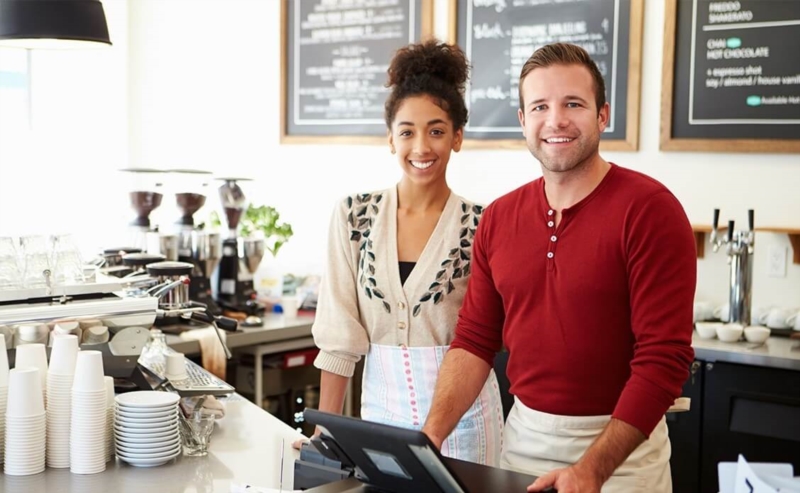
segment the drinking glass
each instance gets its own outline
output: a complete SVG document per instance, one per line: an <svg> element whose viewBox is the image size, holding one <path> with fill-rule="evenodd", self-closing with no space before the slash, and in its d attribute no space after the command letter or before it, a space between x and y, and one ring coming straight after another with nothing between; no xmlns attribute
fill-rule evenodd
<svg viewBox="0 0 800 493"><path fill-rule="evenodd" d="M200 457L208 455L208 447L215 420L215 414L200 410L196 410L186 419L188 426L183 428L182 438L184 454L193 457Z"/></svg>

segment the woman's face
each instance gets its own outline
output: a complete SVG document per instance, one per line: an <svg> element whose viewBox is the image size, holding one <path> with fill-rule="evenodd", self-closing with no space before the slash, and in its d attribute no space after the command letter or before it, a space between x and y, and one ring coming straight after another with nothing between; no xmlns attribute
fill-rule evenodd
<svg viewBox="0 0 800 493"><path fill-rule="evenodd" d="M421 95L407 98L401 102L389 133L389 143L396 155L407 179L417 184L426 185L445 180L446 170L451 151L460 151L463 134L461 129L454 131L452 122L446 111L440 107L428 96Z"/></svg>

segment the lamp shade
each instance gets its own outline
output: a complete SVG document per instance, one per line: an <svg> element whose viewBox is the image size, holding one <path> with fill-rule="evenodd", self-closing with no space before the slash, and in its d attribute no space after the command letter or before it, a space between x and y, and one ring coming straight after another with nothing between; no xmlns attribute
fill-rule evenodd
<svg viewBox="0 0 800 493"><path fill-rule="evenodd" d="M0 46L24 48L76 48L96 46L102 44L111 45L103 4L98 0L0 0Z"/></svg>

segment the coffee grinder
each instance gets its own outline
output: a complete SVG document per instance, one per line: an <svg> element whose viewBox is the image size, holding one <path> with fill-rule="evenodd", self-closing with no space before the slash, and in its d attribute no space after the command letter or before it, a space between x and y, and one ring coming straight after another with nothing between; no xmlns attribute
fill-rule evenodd
<svg viewBox="0 0 800 493"><path fill-rule="evenodd" d="M130 223L128 237L126 242L129 247L141 250L147 247L147 234L156 230L151 224L149 215L161 205L163 196L163 180L164 172L160 170L141 168L128 168L120 170L124 175L124 182L128 192L130 204L136 213L136 218Z"/></svg>
<svg viewBox="0 0 800 493"><path fill-rule="evenodd" d="M188 231L193 231L195 228L194 214L204 206L206 202L208 185L211 178L211 173L207 171L186 169L184 170L171 170L170 173L171 188L175 191L176 205L181 214L176 224L181 232Z"/></svg>
<svg viewBox="0 0 800 493"><path fill-rule="evenodd" d="M211 178L211 172L197 170L171 170L171 186L175 192L176 205L181 215L176 224L177 248L177 260L194 266L189 276L191 280L188 295L190 300L205 304L212 315L219 315L222 311L212 296L210 279L221 257L220 234L203 231L195 222L193 215L206 204L208 184Z"/></svg>
<svg viewBox="0 0 800 493"><path fill-rule="evenodd" d="M219 187L220 200L228 227L228 236L224 240L222 246L222 254L217 275L217 299L224 308L256 316L262 315L265 307L256 301L256 293L253 282L253 276L258 267L265 252L266 243L264 239L254 238L240 238L237 232L241 218L248 205L245 195L239 183L250 180L241 178L219 178L224 183ZM260 324L260 320L251 319L252 325Z"/></svg>
<svg viewBox="0 0 800 493"><path fill-rule="evenodd" d="M211 279L221 258L221 238L219 233L196 231L184 232L181 236L181 242L179 260L195 265L190 275L189 296L190 300L205 304L212 315L220 315L222 310L213 297Z"/></svg>

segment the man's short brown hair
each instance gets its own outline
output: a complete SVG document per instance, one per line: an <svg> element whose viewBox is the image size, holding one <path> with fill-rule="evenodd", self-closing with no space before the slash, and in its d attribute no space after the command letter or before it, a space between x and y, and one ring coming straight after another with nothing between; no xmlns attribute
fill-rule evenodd
<svg viewBox="0 0 800 493"><path fill-rule="evenodd" d="M604 80L597 66L586 51L578 45L564 43L555 43L541 47L535 51L522 67L519 80L519 94L520 110L524 111L524 100L522 92L522 83L526 76L536 68L545 68L555 65L581 65L588 69L594 81L595 99L598 113L606 102Z"/></svg>

